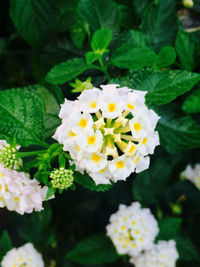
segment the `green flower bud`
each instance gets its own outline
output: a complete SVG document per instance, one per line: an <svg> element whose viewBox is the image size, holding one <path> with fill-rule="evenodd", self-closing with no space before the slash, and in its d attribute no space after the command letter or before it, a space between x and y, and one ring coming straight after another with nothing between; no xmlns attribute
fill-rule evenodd
<svg viewBox="0 0 200 267"><path fill-rule="evenodd" d="M17 151L16 147L13 147L9 144L7 144L3 146L4 147L0 149L0 163L5 167L11 169L19 169L19 168L21 165L21 159L18 159L16 154L17 152Z"/></svg>
<svg viewBox="0 0 200 267"><path fill-rule="evenodd" d="M183 0L183 5L188 8L192 8L194 4L193 0Z"/></svg>
<svg viewBox="0 0 200 267"><path fill-rule="evenodd" d="M55 169L55 170L51 172L50 177L52 180L51 182L53 187L56 188L61 189L65 189L69 187L73 184L74 177L73 175L73 171L68 169L61 168L59 169Z"/></svg>
<svg viewBox="0 0 200 267"><path fill-rule="evenodd" d="M83 92L81 91L92 89L93 87L92 83L91 82L91 77L90 77L86 79L87 80L83 82L78 79L75 80L75 83L70 83L71 86L75 88L71 91L74 93Z"/></svg>

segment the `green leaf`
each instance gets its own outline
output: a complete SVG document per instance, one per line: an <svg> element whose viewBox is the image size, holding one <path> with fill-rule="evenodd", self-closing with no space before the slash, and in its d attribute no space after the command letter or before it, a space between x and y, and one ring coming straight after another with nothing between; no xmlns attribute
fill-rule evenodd
<svg viewBox="0 0 200 267"><path fill-rule="evenodd" d="M181 31L179 31L176 40L176 51L179 57L182 69L189 70L187 71L192 71L194 68L194 60L195 46L195 42L191 35L191 34Z"/></svg>
<svg viewBox="0 0 200 267"><path fill-rule="evenodd" d="M111 64L121 68L134 69L138 69L149 66L154 66L156 63L156 59L157 61L156 55L152 49L145 47L138 48L140 47L134 48L133 49L131 44L124 44L118 48L113 52L111 60Z"/></svg>
<svg viewBox="0 0 200 267"><path fill-rule="evenodd" d="M172 65L175 62L176 58L176 53L174 48L169 46L164 46L166 47L163 47L160 51L158 55L157 63L157 67L162 68Z"/></svg>
<svg viewBox="0 0 200 267"><path fill-rule="evenodd" d="M111 187L112 189L113 184L102 184L96 185L92 178L86 173L82 174L78 172L75 172L74 175L75 179L73 180L80 185L90 190L95 191L106 191L110 189Z"/></svg>
<svg viewBox="0 0 200 267"><path fill-rule="evenodd" d="M48 187L48 190L46 194L46 200L47 200L52 197L55 193L56 192L56 188L50 187Z"/></svg>
<svg viewBox="0 0 200 267"><path fill-rule="evenodd" d="M74 58L64 62L63 62L55 66L48 72L46 77L46 81L53 84L62 84L66 82L71 80L76 77L83 72L92 67L88 65L87 65L82 58Z"/></svg>
<svg viewBox="0 0 200 267"><path fill-rule="evenodd" d="M112 262L116 260L119 257L116 252L115 249L112 244L108 237L103 233L98 233L87 238L78 243L78 245L71 251L67 254L67 258L75 262L77 262L83 264L98 264Z"/></svg>
<svg viewBox="0 0 200 267"><path fill-rule="evenodd" d="M58 86L46 84L44 85L36 85L23 88L36 93L41 97L42 101L43 99L45 115L44 119L45 133L45 138L52 136L54 134L55 130L59 125L60 124L60 120L58 116L60 109L60 103L64 103L64 100L61 89Z"/></svg>
<svg viewBox="0 0 200 267"><path fill-rule="evenodd" d="M145 206L154 203L159 200L160 197L162 197L165 191L170 179L170 176L172 171L173 163L168 157L160 157L158 158L152 162L149 169L138 174L135 179L133 183L133 187L132 187L134 198L135 199L140 202ZM162 172L164 168L165 172Z"/></svg>
<svg viewBox="0 0 200 267"><path fill-rule="evenodd" d="M101 56L101 55L96 53L92 51L88 52L85 54L87 64L90 64L94 62L100 58Z"/></svg>
<svg viewBox="0 0 200 267"><path fill-rule="evenodd" d="M189 237L180 235L178 235L175 239L177 248L179 255L180 259L184 260L185 261L195 260L199 260L199 256L192 242Z"/></svg>
<svg viewBox="0 0 200 267"><path fill-rule="evenodd" d="M168 45L172 45L174 40L177 27L176 8L176 4L174 0L161 0L157 3L159 4L150 3L145 9L143 13L142 20L142 30L148 35L151 42L156 51L158 51L164 46Z"/></svg>
<svg viewBox="0 0 200 267"><path fill-rule="evenodd" d="M13 248L13 245L10 237L7 231L5 230L4 230L1 235L0 238L0 262L7 252Z"/></svg>
<svg viewBox="0 0 200 267"><path fill-rule="evenodd" d="M71 28L70 35L71 33L71 38L75 46L80 49L81 48L86 37L86 31L84 25L85 27L85 23L82 21L77 21L75 25Z"/></svg>
<svg viewBox="0 0 200 267"><path fill-rule="evenodd" d="M160 231L156 239L159 240L164 240L168 241L169 240L174 239L174 238L178 232L179 231L182 220L181 218L170 217L166 217L158 222Z"/></svg>
<svg viewBox="0 0 200 267"><path fill-rule="evenodd" d="M53 243L55 238L54 228L53 228L51 223L52 217L52 212L50 206L48 202L47 201L44 205L44 209L40 212L33 213L27 217L26 216L19 226L18 230L21 238L27 242L33 243L36 246L47 247Z"/></svg>
<svg viewBox="0 0 200 267"><path fill-rule="evenodd" d="M119 29L119 11L117 6L115 2L111 0L80 0L77 12L80 18L88 23L91 30L93 32L100 28L110 28L112 32L112 37L114 37L117 33Z"/></svg>
<svg viewBox="0 0 200 267"><path fill-rule="evenodd" d="M146 97L147 103L151 104L162 105L171 102L179 96L189 91L200 79L200 74L177 70L164 71L148 70L140 70L131 72L127 75L119 79L112 81L118 83L122 86L127 86L131 88L139 90L148 91Z"/></svg>
<svg viewBox="0 0 200 267"><path fill-rule="evenodd" d="M161 145L170 153L174 153L179 151L183 151L191 149L200 147L200 126L189 116L187 116L175 119L165 116L167 117L162 117L159 121L157 127L158 132L159 130L160 141Z"/></svg>
<svg viewBox="0 0 200 267"><path fill-rule="evenodd" d="M100 28L102 29L98 29L94 34L92 38L91 46L94 51L105 51L108 46L109 46L111 39L111 30L107 28Z"/></svg>
<svg viewBox="0 0 200 267"><path fill-rule="evenodd" d="M17 144L24 146L28 146L32 144L39 145L43 145L44 127L44 109L43 104L41 99L38 95L23 89L12 89L10 90L0 91L0 136L6 136L12 140L15 138Z"/></svg>
<svg viewBox="0 0 200 267"><path fill-rule="evenodd" d="M54 22L56 13L55 8L56 1L52 0L47 1L43 0L10 0L10 16L17 30L22 37L30 44L34 46L41 45L45 40L47 38L54 32Z"/></svg>
<svg viewBox="0 0 200 267"><path fill-rule="evenodd" d="M183 103L182 108L185 112L191 114L200 112L200 88L198 88L198 89L192 92L186 99Z"/></svg>
<svg viewBox="0 0 200 267"><path fill-rule="evenodd" d="M114 49L115 48L119 47L126 43L126 44L130 44L133 46L130 48L134 48L139 47L137 48L146 47L151 47L151 45L146 35L143 33L139 31L134 30L131 30L121 33L115 41L113 45L114 45Z"/></svg>

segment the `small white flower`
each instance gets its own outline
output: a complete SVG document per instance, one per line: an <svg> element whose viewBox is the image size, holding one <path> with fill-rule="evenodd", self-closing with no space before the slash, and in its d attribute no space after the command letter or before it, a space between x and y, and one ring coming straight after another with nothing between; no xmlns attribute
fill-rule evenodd
<svg viewBox="0 0 200 267"><path fill-rule="evenodd" d="M83 112L85 112L94 113L98 111L100 107L100 102L99 97L101 92L100 89L96 88L93 88L93 90L84 90L81 95L80 95L78 99L80 100L80 107Z"/></svg>
<svg viewBox="0 0 200 267"><path fill-rule="evenodd" d="M89 173L90 175L93 179L97 185L100 184L110 184L110 180L112 177L112 175L108 168L109 167L106 167L97 172L93 173Z"/></svg>
<svg viewBox="0 0 200 267"><path fill-rule="evenodd" d="M118 157L110 162L109 167L109 169L113 176L113 181L121 180L125 180L134 170L135 166L134 162L131 158L124 156L126 155L121 155L123 156Z"/></svg>
<svg viewBox="0 0 200 267"><path fill-rule="evenodd" d="M106 156L101 153L97 152L92 152L94 153L86 153L84 156L83 160L83 164L88 171L89 172L93 173L98 172L106 167L107 163L107 159Z"/></svg>
<svg viewBox="0 0 200 267"><path fill-rule="evenodd" d="M174 267L176 266L176 262L179 257L176 247L176 244L174 240L169 240L171 241L159 241L158 244L154 245L151 249L140 254L139 257L130 259L132 260L129 261L134 264L135 267L162 267L160 266L167 267Z"/></svg>
<svg viewBox="0 0 200 267"><path fill-rule="evenodd" d="M153 153L155 148L159 143L158 133L155 130L159 117L154 111L148 109L145 103L145 92L130 89L126 87L118 88L116 84L102 85L103 90L95 88L89 90L83 91L74 104L70 101L65 101L61 108L60 116L62 119L62 124L57 129L53 137L60 143L64 145L63 150L69 152L76 165L76 169L82 173L86 170L98 185L100 181L103 183L108 183L108 180L116 182L119 180L124 180L134 171L139 172L149 168L149 159L148 155ZM100 158L96 163L92 155L98 155ZM107 172L99 172L106 167Z"/></svg>
<svg viewBox="0 0 200 267"><path fill-rule="evenodd" d="M187 165L186 169L182 172L182 176L187 179L189 180L196 185L196 186L200 191L200 164L196 164L193 169L191 165Z"/></svg>
<svg viewBox="0 0 200 267"><path fill-rule="evenodd" d="M46 197L46 193L48 188L46 186L42 188L39 184L36 179L30 179L29 175L23 172L19 172L5 168L0 163L0 207L7 207L8 210L15 211L23 215L25 213L30 213L34 211L32 210L39 211L43 210L42 203Z"/></svg>
<svg viewBox="0 0 200 267"><path fill-rule="evenodd" d="M85 150L89 152L89 153L93 152L98 151L101 149L103 142L103 136L101 132L102 131L96 130L95 133L92 129L92 131L88 132L85 133L80 135L77 141L77 143L81 150Z"/></svg>
<svg viewBox="0 0 200 267"><path fill-rule="evenodd" d="M20 267L24 266L31 267L44 267L44 262L40 253L35 249L31 243L28 243L18 248L14 248L7 252L2 261L1 264L2 267Z"/></svg>
<svg viewBox="0 0 200 267"><path fill-rule="evenodd" d="M139 202L134 202L130 206L120 205L118 211L110 217L110 224L106 226L107 234L111 239L115 246L119 254L127 254L131 256L136 257L144 250L150 249L153 245L154 240L159 231L158 227L157 222L149 209L142 209Z"/></svg>

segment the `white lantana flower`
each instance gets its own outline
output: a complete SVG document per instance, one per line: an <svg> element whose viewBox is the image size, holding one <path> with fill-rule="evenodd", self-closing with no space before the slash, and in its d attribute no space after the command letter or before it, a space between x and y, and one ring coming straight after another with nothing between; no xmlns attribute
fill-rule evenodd
<svg viewBox="0 0 200 267"><path fill-rule="evenodd" d="M33 210L38 211L42 211L42 202L45 200L48 187L41 187L36 179L30 179L29 175L23 172L19 172L6 168L0 163L0 208L7 207L8 210L15 211L23 215L25 213L31 213Z"/></svg>
<svg viewBox="0 0 200 267"><path fill-rule="evenodd" d="M18 248L14 248L7 252L2 261L1 264L2 267L20 267L24 266L31 267L44 267L44 262L40 253L35 249L31 243L28 243Z"/></svg>
<svg viewBox="0 0 200 267"><path fill-rule="evenodd" d="M176 244L174 240L169 240L171 241L160 241L151 249L139 255L139 257L130 259L132 260L129 261L134 264L135 267L174 267L176 266L176 262L179 257L176 247Z"/></svg>
<svg viewBox="0 0 200 267"><path fill-rule="evenodd" d="M150 160L148 155L153 154L156 146L160 144L158 134L155 130L159 117L153 110L149 110L145 104L145 96L146 92L133 90L126 87L118 88L116 84L101 85L102 90L97 88L83 91L76 101L65 100L65 104L61 105L61 110L59 115L62 120L62 124L57 129L53 138L64 145L63 150L69 152L78 170L82 173L85 171L92 177L96 184L106 184L120 180L124 180L133 172L140 172L148 168Z"/></svg>
<svg viewBox="0 0 200 267"><path fill-rule="evenodd" d="M150 249L153 245L154 240L159 231L157 222L149 209L142 209L139 202L134 202L130 206L120 205L118 211L110 217L110 224L106 226L107 234L111 239L115 246L118 253L121 254L127 254L131 256L136 257L144 250Z"/></svg>
<svg viewBox="0 0 200 267"><path fill-rule="evenodd" d="M183 171L181 175L185 178L189 180L200 190L200 164L196 164L193 169L191 165L187 165L186 169Z"/></svg>

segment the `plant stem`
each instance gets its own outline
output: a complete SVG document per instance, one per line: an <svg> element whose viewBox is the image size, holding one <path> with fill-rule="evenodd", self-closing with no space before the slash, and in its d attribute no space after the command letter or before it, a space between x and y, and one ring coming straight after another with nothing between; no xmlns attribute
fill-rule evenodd
<svg viewBox="0 0 200 267"><path fill-rule="evenodd" d="M47 151L45 150L40 150L38 151L23 152L17 152L17 156L20 158L29 157L37 155L41 153L45 153Z"/></svg>

